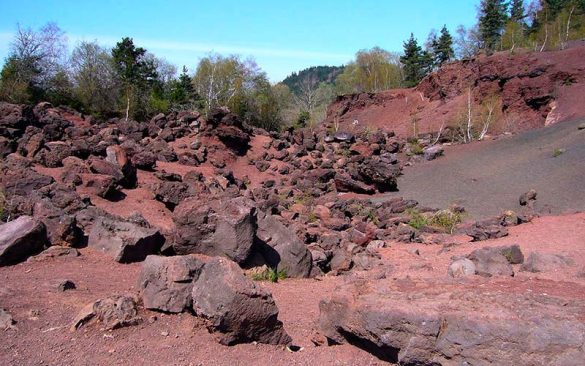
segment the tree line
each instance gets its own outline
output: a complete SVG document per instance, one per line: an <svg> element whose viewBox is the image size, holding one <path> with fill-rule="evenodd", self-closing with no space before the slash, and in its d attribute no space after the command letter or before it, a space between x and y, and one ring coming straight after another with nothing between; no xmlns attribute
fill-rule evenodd
<svg viewBox="0 0 585 366"><path fill-rule="evenodd" d="M460 26L453 37L445 24L439 31L431 30L425 42L420 44L413 34L403 42L403 53L390 52L378 47L358 51L353 60L340 67L315 67L292 74L282 82L273 84L253 59L243 59L236 55L208 54L192 72L184 66L179 73L175 66L135 44L132 38L124 37L111 49L99 45L97 41L80 43L68 54L65 33L54 23L49 23L37 30L18 26L7 57L0 73L0 99L14 103L35 103L44 99L56 105L69 105L85 113L103 117L117 115L125 118L144 119L157 113L179 110L196 109L204 112L224 104L251 124L272 130L288 126L303 126L317 123L324 117L327 105L338 95L416 86L426 75L452 60L473 57L478 53L527 48L540 51L565 48L568 41L585 37L585 0L534 0L527 5L521 0L480 0L476 24L468 28Z"/></svg>

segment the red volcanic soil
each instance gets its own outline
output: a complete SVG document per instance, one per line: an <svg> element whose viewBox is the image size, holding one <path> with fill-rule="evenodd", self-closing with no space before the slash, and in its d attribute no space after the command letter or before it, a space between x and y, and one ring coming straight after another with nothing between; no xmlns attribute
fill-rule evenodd
<svg viewBox="0 0 585 366"><path fill-rule="evenodd" d="M469 243L465 237L453 238L453 244L447 246L391 243L390 248L381 249L383 264L369 272L356 272L345 276L316 279L285 280L275 284L262 282L273 294L280 311L280 318L297 345L304 347L298 352L292 353L280 347L257 344L247 344L228 347L219 345L197 320L189 314L169 315L142 310L140 314L145 320L142 325L106 332L96 327L88 327L76 332L68 331L73 318L84 305L99 298L116 293L135 293L140 264L120 264L90 249L81 249L82 256L75 258L57 258L0 268L0 305L9 310L17 322L17 330L0 331L3 350L0 354L0 364L7 365L102 365L106 364L191 365L378 365L386 364L364 351L350 345L316 347L312 342L319 314L318 305L321 300L328 299L338 285L355 279L385 276L398 291L415 292L441 284L446 291L465 288L488 292L532 293L541 296L559 297L568 300L585 300L585 213L561 216L537 218L531 223L511 228L509 237L478 243ZM573 259L574 265L546 273L525 273L516 268L516 277L450 279L446 273L452 256L467 254L478 247L518 244L526 256L533 251L565 255ZM75 282L77 289L64 292L57 292L56 283L61 279L69 279Z"/></svg>
<svg viewBox="0 0 585 366"><path fill-rule="evenodd" d="M467 95L470 87L474 110L484 101L493 97L501 102L497 120L492 125L491 133L514 132L536 128L557 122L585 117L585 45L576 45L575 47L560 51L513 54L504 51L488 57L482 57L450 63L425 78L416 88L390 90L377 93L365 93L341 96L328 107L326 123L332 127L336 118L343 130L383 129L395 131L398 136L406 137L418 133L436 132L443 126L453 126L456 120L467 112Z"/></svg>

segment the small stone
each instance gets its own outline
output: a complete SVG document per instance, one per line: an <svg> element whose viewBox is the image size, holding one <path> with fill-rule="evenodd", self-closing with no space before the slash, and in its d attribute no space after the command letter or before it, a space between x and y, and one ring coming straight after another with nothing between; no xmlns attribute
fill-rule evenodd
<svg viewBox="0 0 585 366"><path fill-rule="evenodd" d="M165 331L163 331L159 334L161 334L161 336L167 337L169 336L169 332Z"/></svg>
<svg viewBox="0 0 585 366"><path fill-rule="evenodd" d="M475 263L469 259L465 258L460 259L456 260L449 266L448 272L449 276L456 278L467 276L474 275L476 271Z"/></svg>
<svg viewBox="0 0 585 366"><path fill-rule="evenodd" d="M0 308L0 330L10 330L8 329L16 330L16 327L14 326L15 322L10 314L5 310Z"/></svg>

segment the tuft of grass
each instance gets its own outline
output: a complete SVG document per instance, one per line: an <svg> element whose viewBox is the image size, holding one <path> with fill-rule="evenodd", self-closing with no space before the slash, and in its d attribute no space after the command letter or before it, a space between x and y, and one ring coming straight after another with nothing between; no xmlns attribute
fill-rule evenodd
<svg viewBox="0 0 585 366"><path fill-rule="evenodd" d="M406 214L408 215L410 219L408 223L410 226L416 229L421 229L429 224L427 217L421 213L418 209L414 208L413 208L406 210Z"/></svg>
<svg viewBox="0 0 585 366"><path fill-rule="evenodd" d="M259 273L254 273L252 276L252 280L257 281L267 281L275 283L279 281L279 280L283 280L287 278L287 276L286 271L282 270L278 270L274 268L269 268L264 271Z"/></svg>
<svg viewBox="0 0 585 366"><path fill-rule="evenodd" d="M318 217L317 216L314 212L310 212L308 215L307 222L310 223L314 223L318 221Z"/></svg>
<svg viewBox="0 0 585 366"><path fill-rule="evenodd" d="M563 149L558 148L554 149L552 156L556 158L557 157L563 154L566 151Z"/></svg>
<svg viewBox="0 0 585 366"><path fill-rule="evenodd" d="M452 234L457 225L462 222L462 213L454 212L450 210L441 210L434 213L431 217L429 221L429 225L438 228L442 229Z"/></svg>
<svg viewBox="0 0 585 366"><path fill-rule="evenodd" d="M422 145L420 143L416 142L416 143L411 144L410 151L415 155L421 155L424 153L424 149Z"/></svg>

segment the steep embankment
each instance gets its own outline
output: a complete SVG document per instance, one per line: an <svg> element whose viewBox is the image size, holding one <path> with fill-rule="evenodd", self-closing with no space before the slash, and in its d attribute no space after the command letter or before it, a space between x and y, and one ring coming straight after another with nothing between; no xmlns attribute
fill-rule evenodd
<svg viewBox="0 0 585 366"><path fill-rule="evenodd" d="M365 93L340 96L329 107L325 122L333 127L337 120L342 129L356 130L381 128L394 131L400 136L411 136L415 133L437 132L442 126L454 126L466 116L468 90L471 90L473 111L478 112L482 103L489 99L497 105L497 121L492 122L491 132L514 132L532 129L558 122L585 117L585 46L577 45L568 49L554 52L511 54L507 52L451 63L425 78L416 88L391 90L378 93Z"/></svg>

